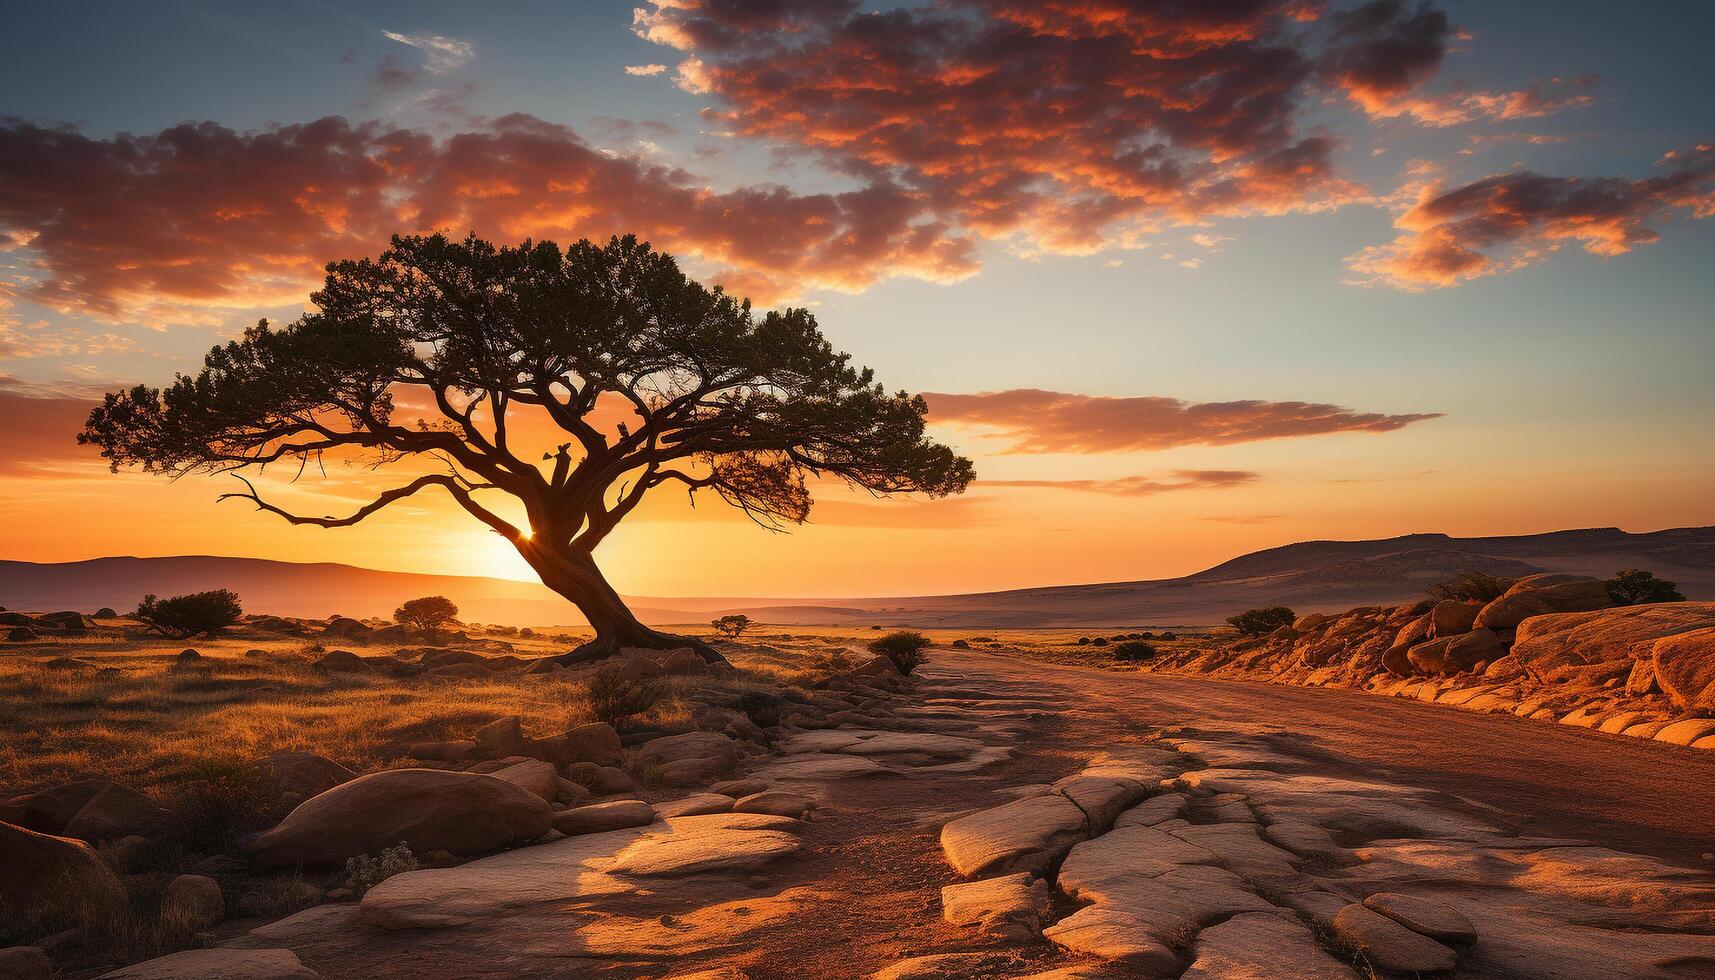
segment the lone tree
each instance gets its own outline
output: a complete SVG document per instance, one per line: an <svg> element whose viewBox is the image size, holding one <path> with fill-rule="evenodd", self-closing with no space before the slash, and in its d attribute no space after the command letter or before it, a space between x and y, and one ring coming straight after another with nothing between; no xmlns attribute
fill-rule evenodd
<svg viewBox="0 0 1715 980"><path fill-rule="evenodd" d="M455 619L458 613L458 606L448 598L441 596L426 596L405 601L394 613L394 621L426 633L435 633L445 624Z"/></svg>
<svg viewBox="0 0 1715 980"><path fill-rule="evenodd" d="M159 599L153 594L145 595L133 616L148 627L170 638L183 639L201 635L214 636L225 628L238 622L243 613L239 595L229 590L214 590Z"/></svg>
<svg viewBox="0 0 1715 980"><path fill-rule="evenodd" d="M1659 578L1652 572L1640 569L1621 570L1605 583L1610 597L1619 605L1631 605L1686 601L1686 596L1678 590L1675 582Z"/></svg>
<svg viewBox="0 0 1715 980"><path fill-rule="evenodd" d="M748 616L741 614L728 614L711 621L711 626L718 632L730 639L736 640L755 623Z"/></svg>
<svg viewBox="0 0 1715 980"><path fill-rule="evenodd" d="M963 491L974 476L970 462L924 436L926 405L920 397L887 391L824 339L812 314L799 308L754 315L749 304L687 278L672 259L630 236L562 248L548 241L501 248L472 236L459 243L440 235L396 237L380 258L334 262L310 312L281 330L262 322L237 341L211 350L201 371L160 390L144 386L106 395L78 439L98 446L114 470L133 463L152 473L233 472L245 485L237 497L296 524L345 527L433 487L511 543L546 585L577 605L596 635L563 660L597 660L625 647L691 647L713 662L721 656L699 639L662 633L640 624L598 569L593 552L651 490L673 482L693 495L708 490L761 525L778 530L805 520L812 505L809 478L829 478L882 495L915 491L938 497ZM415 475L345 516L299 516L265 500L245 474L282 461L300 471L326 454L354 454L371 465L402 464ZM525 449L526 415L549 420L566 442Z"/></svg>
<svg viewBox="0 0 1715 980"><path fill-rule="evenodd" d="M1282 606L1251 609L1231 617L1227 617L1226 622L1245 636L1262 636L1284 626L1289 626L1296 620L1292 609Z"/></svg>

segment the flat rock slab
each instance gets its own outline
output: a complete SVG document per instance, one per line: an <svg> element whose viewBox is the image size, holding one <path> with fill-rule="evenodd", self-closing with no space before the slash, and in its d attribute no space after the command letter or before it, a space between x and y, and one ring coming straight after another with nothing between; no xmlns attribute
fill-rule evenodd
<svg viewBox="0 0 1715 980"><path fill-rule="evenodd" d="M636 877L689 875L717 871L749 870L799 850L803 842L793 834L776 828L793 826L797 821L763 814L717 814L666 819L673 833L647 837L632 844L618 854L607 869L610 874Z"/></svg>
<svg viewBox="0 0 1715 980"><path fill-rule="evenodd" d="M1129 826L1151 826L1178 817L1184 812L1188 799L1184 793L1164 793L1144 800L1121 813L1115 820L1114 829Z"/></svg>
<svg viewBox="0 0 1715 980"><path fill-rule="evenodd" d="M662 817L681 817L725 813L733 809L734 798L716 793L698 793L687 797L655 804L653 810Z"/></svg>
<svg viewBox="0 0 1715 980"><path fill-rule="evenodd" d="M657 810L642 800L618 800L567 809L556 814L552 828L568 837L645 826L657 820Z"/></svg>
<svg viewBox="0 0 1715 980"><path fill-rule="evenodd" d="M1195 943L1196 959L1179 980L1277 980L1289 977L1295 980L1358 980L1357 972L1317 946L1309 930L1294 919L1276 913L1242 913L1200 932Z"/></svg>
<svg viewBox="0 0 1715 980"><path fill-rule="evenodd" d="M1442 944L1417 933L1391 919L1359 904L1351 904L1342 909L1335 917L1334 930L1339 939L1361 954L1374 966L1384 971L1407 973L1434 973L1452 970L1456 964L1455 952Z"/></svg>
<svg viewBox="0 0 1715 980"><path fill-rule="evenodd" d="M321 975L305 967L293 951L282 949L247 949L215 948L190 950L138 963L103 975L104 980L231 980L242 977L246 980L317 980Z"/></svg>
<svg viewBox="0 0 1715 980"><path fill-rule="evenodd" d="M1085 812L1064 796L1049 794L1017 800L958 818L943 827L940 840L948 861L962 877L981 877L1025 871L1041 873L1088 836Z"/></svg>
<svg viewBox="0 0 1715 980"><path fill-rule="evenodd" d="M1149 794L1159 781L1146 782L1127 776L1086 772L1063 778L1052 784L1052 791L1071 799L1085 814L1089 831L1092 835L1106 832L1120 813Z"/></svg>
<svg viewBox="0 0 1715 980"><path fill-rule="evenodd" d="M1001 877L945 886L942 890L943 916L949 924L974 927L987 934L1029 941L1041 936L1041 919L1048 912L1050 897L1047 882L1028 873L1019 873Z"/></svg>
<svg viewBox="0 0 1715 980"><path fill-rule="evenodd" d="M1477 939L1477 930L1471 921L1456 909L1442 902L1401 893L1377 893L1366 898L1362 904L1368 908L1392 919L1413 931L1441 942L1470 943Z"/></svg>
<svg viewBox="0 0 1715 980"><path fill-rule="evenodd" d="M1090 955L1124 964L1130 972L1168 976L1178 973L1181 966L1179 959L1166 944L1155 938L1148 924L1135 916L1119 910L1097 905L1082 909L1044 931L1044 936L1070 952Z"/></svg>
<svg viewBox="0 0 1715 980"><path fill-rule="evenodd" d="M791 755L762 767L757 774L772 781L809 780L825 780L864 777L889 772L888 767L872 759L815 752Z"/></svg>

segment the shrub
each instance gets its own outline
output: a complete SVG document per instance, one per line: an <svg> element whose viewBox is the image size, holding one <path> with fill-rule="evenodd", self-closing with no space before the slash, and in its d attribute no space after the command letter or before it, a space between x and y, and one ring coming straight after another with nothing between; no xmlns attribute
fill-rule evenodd
<svg viewBox="0 0 1715 980"><path fill-rule="evenodd" d="M1476 571L1466 571L1428 588L1427 592L1430 597L1439 600L1478 601L1487 603L1499 598L1515 583L1516 579L1500 577Z"/></svg>
<svg viewBox="0 0 1715 980"><path fill-rule="evenodd" d="M1079 645L1088 645L1091 641L1090 637L1086 636L1082 636L1077 639L1076 643Z"/></svg>
<svg viewBox="0 0 1715 980"><path fill-rule="evenodd" d="M1103 647L1108 645L1109 641L1106 637L1095 637L1090 642L1090 646Z"/></svg>
<svg viewBox="0 0 1715 980"><path fill-rule="evenodd" d="M721 616L711 622L711 626L718 632L730 639L736 640L754 624L750 617L740 614Z"/></svg>
<svg viewBox="0 0 1715 980"><path fill-rule="evenodd" d="M1140 640L1131 640L1116 645L1113 651L1113 656L1116 661L1144 661L1154 658L1157 654L1156 649L1148 643Z"/></svg>
<svg viewBox="0 0 1715 980"><path fill-rule="evenodd" d="M952 647L956 649L970 649L970 642L962 638L960 639L955 639L951 644Z"/></svg>
<svg viewBox="0 0 1715 980"><path fill-rule="evenodd" d="M133 615L147 626L170 638L182 639L200 635L213 636L226 627L235 624L243 614L239 596L230 590L214 590L159 599L153 594L146 595Z"/></svg>
<svg viewBox="0 0 1715 980"><path fill-rule="evenodd" d="M172 788L168 806L177 816L177 835L188 851L206 854L241 853L240 843L247 837L266 828L283 813L277 812L264 778L254 767L236 759L206 759L191 765L184 780Z"/></svg>
<svg viewBox="0 0 1715 980"><path fill-rule="evenodd" d="M910 675L925 660L921 652L930 645L929 639L920 632L903 630L890 633L870 643L868 647L871 652L888 657L902 674Z"/></svg>
<svg viewBox="0 0 1715 980"><path fill-rule="evenodd" d="M581 686L580 698L591 716L618 729L631 719L652 709L666 697L669 689L661 680L653 678L626 678L616 670L608 669L598 672Z"/></svg>
<svg viewBox="0 0 1715 980"><path fill-rule="evenodd" d="M1165 641L1172 641L1176 639L1176 637L1174 633L1167 631L1163 631L1154 638ZM1145 634L1146 638L1149 634Z"/></svg>
<svg viewBox="0 0 1715 980"><path fill-rule="evenodd" d="M782 698L764 691L750 690L741 694L734 703L733 708L743 714L759 727L766 728L780 725L782 710Z"/></svg>
<svg viewBox="0 0 1715 980"><path fill-rule="evenodd" d="M1226 619L1226 622L1246 636L1261 636L1292 623L1296 617L1291 609L1283 606L1251 609Z"/></svg>
<svg viewBox="0 0 1715 980"><path fill-rule="evenodd" d="M401 842L395 846L384 850L378 856L362 855L347 860L345 868L346 878L345 885L358 897L362 897L366 892L394 875L418 870L419 863L405 842Z"/></svg>
<svg viewBox="0 0 1715 980"><path fill-rule="evenodd" d="M1616 603L1622 605L1686 601L1686 596L1677 590L1676 583L1656 577L1652 572L1640 569L1622 570L1606 582L1607 592Z"/></svg>
<svg viewBox="0 0 1715 980"><path fill-rule="evenodd" d="M435 633L445 624L455 619L459 611L455 603L443 596L427 596L406 601L394 612L394 620L399 623L426 633Z"/></svg>

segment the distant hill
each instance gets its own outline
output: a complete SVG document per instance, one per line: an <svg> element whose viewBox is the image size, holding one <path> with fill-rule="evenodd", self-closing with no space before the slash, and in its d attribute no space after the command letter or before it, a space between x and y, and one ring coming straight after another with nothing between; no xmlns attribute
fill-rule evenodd
<svg viewBox="0 0 1715 980"><path fill-rule="evenodd" d="M1460 571L1477 570L1505 576L1558 570L1606 577L1623 568L1642 567L1675 581L1691 599L1715 600L1715 526L1633 534L1611 527L1503 537L1456 538L1441 534L1417 534L1381 540L1303 542L1244 555L1188 577L1148 581L1062 586L966 595L867 599L629 598L641 618L656 624L702 623L724 612L743 612L762 622L785 625L876 625L978 627L1179 625L1214 623L1242 609L1283 603L1301 612L1338 610L1421 597L1428 586ZM67 563L0 562L0 606L31 610L132 608L145 592L166 595L217 588L234 588L252 611L294 616L387 616L405 599L434 593L454 598L467 621L543 626L581 624L575 608L539 584L489 578L390 572L330 563L307 564L245 558L186 556L163 558L114 557Z"/></svg>

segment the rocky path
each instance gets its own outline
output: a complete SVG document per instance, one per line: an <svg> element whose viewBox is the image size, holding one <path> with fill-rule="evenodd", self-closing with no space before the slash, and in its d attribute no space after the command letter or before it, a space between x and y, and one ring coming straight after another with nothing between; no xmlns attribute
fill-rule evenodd
<svg viewBox="0 0 1715 980"><path fill-rule="evenodd" d="M1335 691L1111 673L941 650L908 695L870 703L843 728L790 733L777 755L754 758L746 777L817 801L807 819L730 811L731 799L691 796L648 826L578 836L386 881L358 904L321 906L250 932L216 954L263 958L245 974L197 973L195 963L133 968L123 976L817 977L1330 977L1444 975L1564 978L1715 976L1715 882L1701 870L1715 799L1715 765L1705 753Z"/></svg>

